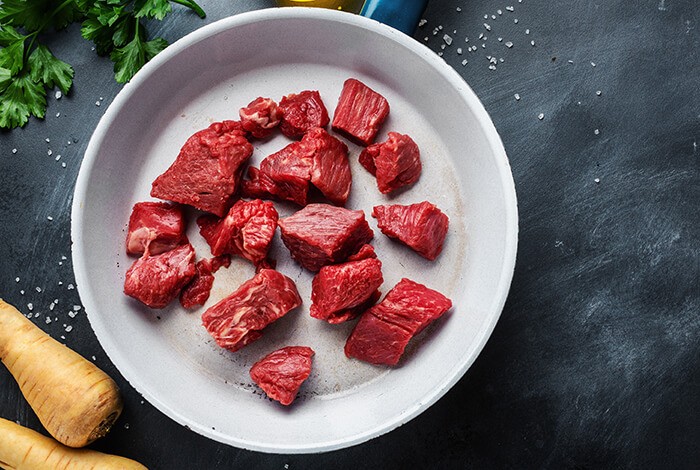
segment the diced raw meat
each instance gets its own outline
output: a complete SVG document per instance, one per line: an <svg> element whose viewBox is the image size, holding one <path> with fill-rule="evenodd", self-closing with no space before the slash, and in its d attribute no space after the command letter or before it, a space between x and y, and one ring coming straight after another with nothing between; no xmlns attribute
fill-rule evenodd
<svg viewBox="0 0 700 470"><path fill-rule="evenodd" d="M377 256L373 246L368 244L362 246L358 252L348 257L346 261L355 261L367 259L372 258L377 258Z"/></svg>
<svg viewBox="0 0 700 470"><path fill-rule="evenodd" d="M351 78L345 81L334 115L332 125L333 130L341 133L357 143L366 146L372 143L380 127L388 115L390 109L387 100L380 94L376 92L358 80Z"/></svg>
<svg viewBox="0 0 700 470"><path fill-rule="evenodd" d="M143 255L147 250L150 255L159 254L174 248L185 240L185 224L182 210L179 206L163 202L139 202L134 205L129 221L126 245L126 252L131 255Z"/></svg>
<svg viewBox="0 0 700 470"><path fill-rule="evenodd" d="M348 357L353 357L373 364L396 365L403 353L410 339L421 331L430 323L441 316L451 308L452 302L442 294L421 284L404 278L388 293L382 301L363 314L346 342L345 353Z"/></svg>
<svg viewBox="0 0 700 470"><path fill-rule="evenodd" d="M312 288L310 313L312 317L328 321L330 323L339 323L350 319L368 309L381 296L377 290L383 281L381 268L382 264L375 256L334 265L328 265L321 268L312 281ZM366 304L373 297L372 304ZM361 249L366 256L368 251ZM358 312L360 306L364 309ZM374 255L373 249L370 254Z"/></svg>
<svg viewBox="0 0 700 470"><path fill-rule="evenodd" d="M253 381L266 393L268 397L277 401L284 405L290 405L294 400L302 384L309 376L311 371L312 359L314 352L311 348L304 346L287 346L269 354L253 365L250 371L250 375Z"/></svg>
<svg viewBox="0 0 700 470"><path fill-rule="evenodd" d="M419 178L422 168L419 149L416 143L407 135L389 131L387 142L373 145L364 149L359 158L360 163L371 173L376 176L378 188L381 193L386 194L403 187L415 183Z"/></svg>
<svg viewBox="0 0 700 470"><path fill-rule="evenodd" d="M151 196L190 205L205 212L210 212L222 217L230 206L231 200L238 190L243 168L253 151L253 147L244 136L245 132L239 121L225 121L215 123L207 128L196 133L187 140L173 164L162 174L156 178L152 185Z"/></svg>
<svg viewBox="0 0 700 470"><path fill-rule="evenodd" d="M351 176L347 145L321 128L313 128L306 133L301 141L291 143L279 151L268 156L261 163L259 170L251 167L248 171L250 179L243 182L243 192L245 196L271 198L291 201L303 206L308 203L309 182L316 186L327 199L337 205L344 205L348 198L351 186Z"/></svg>
<svg viewBox="0 0 700 470"><path fill-rule="evenodd" d="M379 228L385 235L397 239L408 246L427 259L435 260L442 250L444 242L448 230L449 218L438 207L429 202L424 202L408 205L380 205L373 208L372 216L377 219Z"/></svg>
<svg viewBox="0 0 700 470"><path fill-rule="evenodd" d="M282 240L289 250L293 258L303 266L312 271L317 271L324 265L343 262L373 238L373 233L367 222L363 210L350 210L326 204L310 204L303 209L288 217L279 220Z"/></svg>
<svg viewBox="0 0 700 470"><path fill-rule="evenodd" d="M348 198L351 186L351 173L348 156L348 149L347 145L321 128L313 128L306 133L302 141L313 148L312 157L312 165L310 178L313 185L320 190L323 195L335 205L343 206Z"/></svg>
<svg viewBox="0 0 700 470"><path fill-rule="evenodd" d="M268 137L279 124L284 112L280 109L275 101L269 98L258 97L245 107L239 110L239 114L243 129L249 132L253 137L260 138Z"/></svg>
<svg viewBox="0 0 700 470"><path fill-rule="evenodd" d="M207 309L202 316L203 324L219 346L234 352L262 336L262 329L301 304L301 299L293 281L277 271L270 269L261 269L253 278L245 282L234 292L216 304Z"/></svg>
<svg viewBox="0 0 700 470"><path fill-rule="evenodd" d="M180 303L185 308L191 308L203 304L208 300L214 280L214 273L222 267L229 267L231 259L229 255L223 255L208 259L202 259L195 264L196 271L195 275L191 280L180 292Z"/></svg>
<svg viewBox="0 0 700 470"><path fill-rule="evenodd" d="M188 243L158 255L151 255L147 253L133 263L126 273L124 288L125 294L138 300L152 308L162 308L166 306L177 297L181 290L192 278L195 274L195 252L193 247Z"/></svg>
<svg viewBox="0 0 700 470"><path fill-rule="evenodd" d="M211 252L215 257L224 254L239 255L257 264L265 258L277 227L278 214L272 203L257 199L252 201L238 200L230 209L225 218L221 219L215 216L207 214L202 216L197 219L201 234L211 248Z"/></svg>
<svg viewBox="0 0 700 470"><path fill-rule="evenodd" d="M270 193L278 199L291 201L301 205L306 205L308 196L310 176L313 164L312 149L302 141L291 143L279 151L270 155L263 160L260 165L259 183L264 190Z"/></svg>
<svg viewBox="0 0 700 470"><path fill-rule="evenodd" d="M286 136L292 138L303 136L309 129L316 127L323 127L327 126L330 120L327 110L318 91L312 90L307 90L296 94L289 94L281 99L279 105L283 112L283 117L280 126L282 133Z"/></svg>

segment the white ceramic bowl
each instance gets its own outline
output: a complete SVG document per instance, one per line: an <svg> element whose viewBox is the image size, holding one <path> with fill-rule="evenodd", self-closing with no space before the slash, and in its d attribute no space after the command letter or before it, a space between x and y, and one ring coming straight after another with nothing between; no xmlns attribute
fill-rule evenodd
<svg viewBox="0 0 700 470"><path fill-rule="evenodd" d="M145 66L114 100L97 127L87 149L76 186L72 210L73 261L79 294L101 345L125 378L150 402L173 419L210 438L239 447L278 453L316 452L351 446L386 432L417 416L456 383L477 357L497 322L507 295L515 263L517 239L516 197L508 161L498 134L478 98L456 72L430 50L404 34L367 18L330 10L288 8L245 13L208 25L176 42ZM124 273L133 260L125 255L124 242L129 214L135 201L149 200L150 182L168 167L189 135L217 120L237 119L237 110L259 95L276 98L306 89L318 89L332 115L345 78L356 77L387 97L392 112L377 140L382 142L390 129L411 135L421 148L424 169L418 184L391 199L378 193L374 179L356 163L360 148L350 143L353 183L348 207L364 209L375 232L374 245L384 265L384 294L404 276L427 285L451 297L455 308L413 340L398 368L377 367L345 358L342 347L353 324L331 325L309 317L311 274L292 261L277 235L271 252L278 260L278 269L296 282L305 304L266 329L263 338L234 354L219 348L201 325L201 313L253 275L253 266L239 258L217 274L211 297L203 308L189 312L177 305L153 312L123 294ZM381 234L370 215L373 204L422 202L431 200L450 217L450 228L442 255L431 263ZM313 371L292 407L286 408L265 398L248 377L249 366L271 350L290 344L311 346L316 352ZM288 142L280 135L266 142L255 142L254 164ZM200 257L211 256L192 219L188 234ZM279 204L282 217L292 212L291 206Z"/></svg>

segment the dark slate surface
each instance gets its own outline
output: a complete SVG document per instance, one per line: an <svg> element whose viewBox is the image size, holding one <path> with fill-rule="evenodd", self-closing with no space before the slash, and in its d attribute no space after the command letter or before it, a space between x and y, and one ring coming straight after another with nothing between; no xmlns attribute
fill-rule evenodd
<svg viewBox="0 0 700 470"><path fill-rule="evenodd" d="M238 449L210 441L176 424L140 398L111 364L96 339L82 310L72 319L67 314L80 304L72 273L69 212L73 188L86 144L101 115L119 90L107 60L97 57L76 27L47 39L54 52L76 68L76 81L69 96L50 100L45 121L32 120L24 129L0 133L0 296L28 314L31 302L36 322L46 331L95 362L116 378L125 393L126 409L116 428L93 448L134 458L155 469L214 468L697 468L700 456L700 153L697 148L700 137L700 13L694 0L575 2L527 0L509 2L433 0L415 37L439 53L462 74L484 103L502 137L511 162L519 200L520 232L518 259L509 299L494 333L475 364L452 390L422 415L389 434L350 449L310 456L267 455ZM264 1L214 2L201 2L209 15L204 21L178 8L159 31L172 41L206 23L242 11L271 5ZM0 416L42 429L8 372L0 368ZM44 321L49 311L59 321Z"/></svg>

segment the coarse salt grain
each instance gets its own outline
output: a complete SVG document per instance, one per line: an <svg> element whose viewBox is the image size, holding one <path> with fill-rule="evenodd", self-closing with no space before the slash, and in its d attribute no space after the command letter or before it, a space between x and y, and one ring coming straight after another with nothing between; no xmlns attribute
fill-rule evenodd
<svg viewBox="0 0 700 470"><path fill-rule="evenodd" d="M596 91L596 95L599 96L603 95L602 94L602 92L603 91L600 90Z"/></svg>
<svg viewBox="0 0 700 470"><path fill-rule="evenodd" d="M48 149L47 153L49 157L50 156L53 154L53 153L51 149Z"/></svg>
<svg viewBox="0 0 700 470"><path fill-rule="evenodd" d="M456 11L459 12L463 11L462 10L462 8L458 6L457 8L456 6Z"/></svg>
<svg viewBox="0 0 700 470"><path fill-rule="evenodd" d="M427 20L425 19L421 19L418 24L419 28L420 27L424 26L427 22Z"/></svg>
<svg viewBox="0 0 700 470"><path fill-rule="evenodd" d="M506 6L505 8L507 11L512 12L514 11L514 7L512 6Z"/></svg>
<svg viewBox="0 0 700 470"><path fill-rule="evenodd" d="M69 325L65 327L65 331L68 332L72 331L73 328L72 325Z"/></svg>
<svg viewBox="0 0 700 470"><path fill-rule="evenodd" d="M45 138L45 142L48 143L50 143L50 139L49 138Z"/></svg>
<svg viewBox="0 0 700 470"><path fill-rule="evenodd" d="M518 24L519 21L516 17L514 20L514 24Z"/></svg>
<svg viewBox="0 0 700 470"><path fill-rule="evenodd" d="M16 149L18 148L13 148L12 151L13 154L16 154L18 150Z"/></svg>
<svg viewBox="0 0 700 470"><path fill-rule="evenodd" d="M487 31L491 31L491 27L488 23L484 23L483 25L484 27Z"/></svg>
<svg viewBox="0 0 700 470"><path fill-rule="evenodd" d="M525 32L526 35L529 35L530 34L530 30L528 29L526 29Z"/></svg>
<svg viewBox="0 0 700 470"><path fill-rule="evenodd" d="M463 52L462 48L457 48L457 54L461 55Z"/></svg>
<svg viewBox="0 0 700 470"><path fill-rule="evenodd" d="M52 320L51 319L51 318L47 316L45 320L46 325L47 324L50 324Z"/></svg>
<svg viewBox="0 0 700 470"><path fill-rule="evenodd" d="M590 62L592 67L596 67L596 64L594 62Z"/></svg>
<svg viewBox="0 0 700 470"><path fill-rule="evenodd" d="M453 38L447 34L446 33L443 37L443 40L447 46L451 45L453 41Z"/></svg>
<svg viewBox="0 0 700 470"><path fill-rule="evenodd" d="M62 95L62 92L59 90L58 89L55 93L55 99L61 99Z"/></svg>
<svg viewBox="0 0 700 470"><path fill-rule="evenodd" d="M600 133L599 129L595 129L594 132L595 135L599 135Z"/></svg>
<svg viewBox="0 0 700 470"><path fill-rule="evenodd" d="M27 306L28 310L31 310L29 311L33 310L33 305L32 303L28 303Z"/></svg>
<svg viewBox="0 0 700 470"><path fill-rule="evenodd" d="M535 41L533 40L531 40L530 44L534 47L535 45Z"/></svg>
<svg viewBox="0 0 700 470"><path fill-rule="evenodd" d="M599 178L595 178L594 181L596 183L600 183L600 179Z"/></svg>
<svg viewBox="0 0 700 470"><path fill-rule="evenodd" d="M543 120L544 118L544 113L540 113L538 116L538 118L539 120Z"/></svg>
<svg viewBox="0 0 700 470"><path fill-rule="evenodd" d="M513 47L513 43L509 41L505 43L505 45L507 48L511 48Z"/></svg>
<svg viewBox="0 0 700 470"><path fill-rule="evenodd" d="M77 312L71 311L69 311L68 314L69 317L74 318L77 314Z"/></svg>
<svg viewBox="0 0 700 470"><path fill-rule="evenodd" d="M464 60L463 59L461 63L462 65L463 66L464 66L469 62L465 59Z"/></svg>
<svg viewBox="0 0 700 470"><path fill-rule="evenodd" d="M51 216L47 216L47 220L49 221L53 221L53 217Z"/></svg>
<svg viewBox="0 0 700 470"><path fill-rule="evenodd" d="M99 102L101 101L97 101L96 100L95 105L99 107L101 103Z"/></svg>
<svg viewBox="0 0 700 470"><path fill-rule="evenodd" d="M67 288L68 290L72 290L76 288L75 287L72 283L70 284L68 284Z"/></svg>
<svg viewBox="0 0 700 470"><path fill-rule="evenodd" d="M40 293L42 290L41 288L37 286L35 289L36 289L36 291Z"/></svg>

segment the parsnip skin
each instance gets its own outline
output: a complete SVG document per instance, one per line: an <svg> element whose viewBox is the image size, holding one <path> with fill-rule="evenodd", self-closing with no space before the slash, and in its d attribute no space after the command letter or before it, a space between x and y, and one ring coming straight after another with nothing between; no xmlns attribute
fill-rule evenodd
<svg viewBox="0 0 700 470"><path fill-rule="evenodd" d="M65 446L56 441L37 432L0 417L0 468L8 470L55 470L59 469L72 470L86 470L90 469L101 470L119 469L124 470L142 470L147 468L137 462L126 458L86 449L76 449Z"/></svg>
<svg viewBox="0 0 700 470"><path fill-rule="evenodd" d="M121 413L123 404L119 389L111 378L91 362L49 336L36 326L15 308L0 299L0 359L16 379L23 394L47 431L60 442L70 447L82 447L105 435Z"/></svg>

